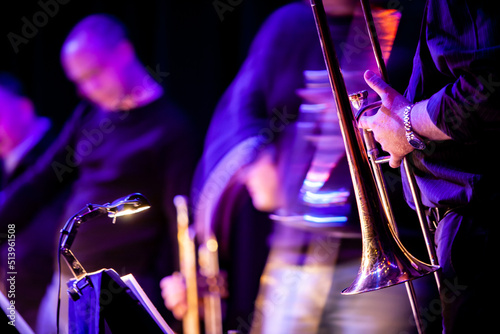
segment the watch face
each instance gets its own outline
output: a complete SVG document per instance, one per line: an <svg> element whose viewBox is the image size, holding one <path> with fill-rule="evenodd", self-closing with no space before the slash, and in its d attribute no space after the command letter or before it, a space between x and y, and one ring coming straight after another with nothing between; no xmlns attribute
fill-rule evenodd
<svg viewBox="0 0 500 334"><path fill-rule="evenodd" d="M418 139L413 137L414 138L409 139L408 141L412 147L414 147L416 149L421 150L425 148L425 143Z"/></svg>

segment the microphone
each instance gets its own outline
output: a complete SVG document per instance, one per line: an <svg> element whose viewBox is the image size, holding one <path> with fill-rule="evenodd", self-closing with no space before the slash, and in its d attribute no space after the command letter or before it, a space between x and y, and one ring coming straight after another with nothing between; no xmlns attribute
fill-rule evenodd
<svg viewBox="0 0 500 334"><path fill-rule="evenodd" d="M148 200L141 193L135 193L118 199L109 204L102 205L107 210L108 217L113 218L113 223L115 223L117 217L133 214L143 211L150 208L151 206Z"/></svg>
<svg viewBox="0 0 500 334"><path fill-rule="evenodd" d="M114 224L117 217L133 214L149 209L151 206L146 197L139 193L134 193L118 199L110 203L101 205L89 204L69 219L61 231L59 246L59 251L64 257L74 276L79 279L87 274L70 249L75 238L78 228L82 223L92 219L106 214L113 219Z"/></svg>

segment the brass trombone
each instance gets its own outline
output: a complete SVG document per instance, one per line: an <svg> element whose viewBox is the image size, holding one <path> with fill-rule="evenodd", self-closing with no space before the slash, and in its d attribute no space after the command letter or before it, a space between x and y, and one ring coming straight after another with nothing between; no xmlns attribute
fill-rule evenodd
<svg viewBox="0 0 500 334"><path fill-rule="evenodd" d="M330 82L335 100L341 129L360 218L362 237L362 253L361 266L357 276L352 284L341 293L346 294L354 294L376 290L402 283L406 285L408 295L419 334L423 332L412 280L434 272L439 285L439 279L437 272L438 266L432 241L410 165L404 159L403 164L417 208L417 212L431 262L427 264L416 259L402 245L398 237L392 209L389 202L384 179L379 164L387 162L387 158L379 157L372 131L363 130L362 134L358 129L356 119L351 108L351 101L359 108L358 116L367 110L379 107L380 103L368 106L364 105L366 101L362 93L348 95L330 34L322 0L310 0ZM387 75L368 0L360 0L378 67L382 77L387 81Z"/></svg>

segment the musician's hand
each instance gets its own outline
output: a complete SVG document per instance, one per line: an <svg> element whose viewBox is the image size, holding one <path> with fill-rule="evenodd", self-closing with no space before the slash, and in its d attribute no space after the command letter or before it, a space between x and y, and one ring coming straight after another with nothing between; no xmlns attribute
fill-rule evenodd
<svg viewBox="0 0 500 334"><path fill-rule="evenodd" d="M187 312L187 296L186 285L183 276L177 272L172 275L164 277L160 282L161 292L166 307L172 312L176 319L180 320L184 317Z"/></svg>
<svg viewBox="0 0 500 334"><path fill-rule="evenodd" d="M391 87L378 76L371 71L366 71L364 77L368 85L381 97L382 102L382 106L375 115L369 116L363 115L357 124L360 128L372 130L376 141L380 143L384 151L390 154L390 166L394 168L400 166L402 159L414 149L408 142L405 135L405 130L403 120L403 115L405 107L411 103L408 100Z"/></svg>

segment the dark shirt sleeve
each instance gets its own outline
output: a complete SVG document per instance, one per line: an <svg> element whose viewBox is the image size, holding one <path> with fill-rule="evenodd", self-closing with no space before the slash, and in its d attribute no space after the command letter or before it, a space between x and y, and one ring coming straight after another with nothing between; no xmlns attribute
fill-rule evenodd
<svg viewBox="0 0 500 334"><path fill-rule="evenodd" d="M431 65L436 67L439 74L435 78L435 83L449 81L429 97L428 112L431 118L440 129L457 141L463 143L474 143L489 135L493 131L498 132L500 128L500 66L498 60L500 56L500 13L489 4L483 1L457 1L430 1L427 11L427 21L426 36L429 56L433 61L423 65L424 70L429 69ZM422 83L427 86L433 83Z"/></svg>
<svg viewBox="0 0 500 334"><path fill-rule="evenodd" d="M48 150L42 155L35 165L28 169L25 173L10 184L0 193L0 223L3 228L9 224L15 224L18 229L23 229L43 206L48 203L62 190L75 179L78 173L78 161L74 153L76 149L73 142L74 135L78 130L78 125L86 111L88 104L82 103L77 108L71 118L66 124L58 137Z"/></svg>

